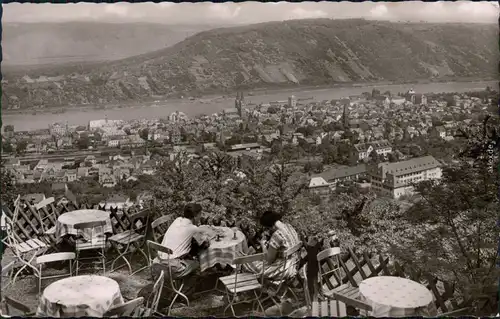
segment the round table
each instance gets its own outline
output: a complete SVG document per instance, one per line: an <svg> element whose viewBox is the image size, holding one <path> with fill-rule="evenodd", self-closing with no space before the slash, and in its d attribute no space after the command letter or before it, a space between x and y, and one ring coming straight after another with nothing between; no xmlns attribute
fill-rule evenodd
<svg viewBox="0 0 500 319"><path fill-rule="evenodd" d="M372 305L373 309L371 316L380 317L431 316L437 316L437 310L433 301L433 295L426 287L421 284L405 278L389 276L377 276L362 281L359 286L360 296L360 300Z"/></svg>
<svg viewBox="0 0 500 319"><path fill-rule="evenodd" d="M37 315L51 317L78 317L83 316L98 317L102 317L107 310L114 306L122 304L123 300L118 283L112 279L103 276L87 275L66 278L55 282L51 284L44 290L39 302L39 306L37 311Z"/></svg>
<svg viewBox="0 0 500 319"><path fill-rule="evenodd" d="M111 213L105 211L88 209L82 210L77 210L65 213L59 216L56 225L55 234L57 238L61 238L66 235L78 235L77 231L73 225L84 222L101 221L107 222L103 229L99 229L100 227L95 230L95 233L100 234L109 233L113 234L113 230L109 214ZM89 232L84 232L84 235L90 235L90 229Z"/></svg>
<svg viewBox="0 0 500 319"><path fill-rule="evenodd" d="M221 234L219 242L216 237L210 240L210 246L199 254L200 269L202 272L219 264L223 267L232 264L234 258L239 256L238 252L246 252L248 248L245 235L239 230L226 227L210 226L199 226L202 230L206 227L215 230ZM236 232L236 238L233 237Z"/></svg>

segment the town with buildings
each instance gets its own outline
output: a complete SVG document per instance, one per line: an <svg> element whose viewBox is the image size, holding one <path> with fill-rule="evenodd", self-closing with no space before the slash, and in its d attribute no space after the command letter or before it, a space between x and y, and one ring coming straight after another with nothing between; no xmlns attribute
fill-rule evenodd
<svg viewBox="0 0 500 319"><path fill-rule="evenodd" d="M484 92L465 94L419 94L411 89L404 94L381 93L377 91L335 100L316 101L302 100L290 95L287 101L275 101L258 105L246 105L243 92L237 92L234 107L212 115L191 118L178 111L163 119L129 121L106 119L90 121L87 126L71 126L65 123L54 123L44 130L20 132L9 126L5 127L2 144L6 168L13 173L17 184L53 183L53 188L64 188L65 184L92 177L103 187L111 188L123 181L134 181L142 175L152 175L165 157L172 159L182 151L195 160L209 150L221 150L234 157L251 157L258 160L271 157L279 150L289 149L298 171L308 177L310 190L324 195L334 191L339 184L352 183L371 188L382 196L397 198L411 193L413 183L424 180L441 178L441 166L451 164L452 158L442 158L438 155L422 152L422 144L430 140L453 143L458 133L480 122L479 114L489 107L493 97Z"/></svg>

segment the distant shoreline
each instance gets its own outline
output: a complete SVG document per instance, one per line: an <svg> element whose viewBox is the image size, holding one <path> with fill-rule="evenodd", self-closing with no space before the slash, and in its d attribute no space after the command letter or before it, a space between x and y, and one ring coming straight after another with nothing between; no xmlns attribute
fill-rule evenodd
<svg viewBox="0 0 500 319"><path fill-rule="evenodd" d="M234 89L234 92L238 91L242 91L246 97L257 96L264 96L279 93L299 91L319 91L327 89L352 88L375 88L379 86L405 85L409 86L423 84L463 83L484 82L497 81L493 78L458 78L454 79L442 79L438 80L426 79L418 80L414 82L381 81L375 82L354 82L339 84L307 85L280 87L245 89ZM134 108L140 106L152 106L157 103L162 104L166 102L171 103L180 103L184 102L189 103L190 101L188 95L185 99L177 98L156 98L160 102L155 102L153 97L146 100L124 101L118 104L91 105L69 106L58 106L41 108L19 109L14 110L10 109L3 109L2 113L6 115L27 114L25 115L53 113L68 113L76 111L87 111L107 109ZM225 100L233 98L230 93L207 93L195 99L196 101L219 99ZM211 104L208 100L205 104ZM254 94L249 95L250 92Z"/></svg>

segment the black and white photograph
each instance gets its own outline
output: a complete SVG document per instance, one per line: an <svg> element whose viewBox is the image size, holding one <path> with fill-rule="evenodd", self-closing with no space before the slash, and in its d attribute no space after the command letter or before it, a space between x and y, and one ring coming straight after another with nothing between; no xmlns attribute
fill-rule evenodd
<svg viewBox="0 0 500 319"><path fill-rule="evenodd" d="M0 316L5 317L293 317L498 317L500 289L500 204L499 3L494 1L296 2L124 2L24 3L5 1L1 5L1 141Z"/></svg>

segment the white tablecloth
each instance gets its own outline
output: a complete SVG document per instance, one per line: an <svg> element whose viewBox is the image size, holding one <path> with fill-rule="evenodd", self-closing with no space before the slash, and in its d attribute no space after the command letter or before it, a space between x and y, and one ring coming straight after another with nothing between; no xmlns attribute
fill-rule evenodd
<svg viewBox="0 0 500 319"><path fill-rule="evenodd" d="M210 247L206 250L202 251L199 256L200 265L200 269L202 272L218 264L224 267L228 265L232 265L233 259L238 256L238 252L246 252L248 248L245 235L239 230L234 230L227 227L205 226L200 226L200 228L206 227L215 229L222 234L219 242L215 237L210 242ZM233 237L236 231L236 238Z"/></svg>
<svg viewBox="0 0 500 319"><path fill-rule="evenodd" d="M432 293L424 286L419 283L404 278L389 276L377 276L362 281L359 287L361 300L372 305L373 309L371 316L378 317L393 317L416 316L433 316L437 315L437 310L433 301Z"/></svg>
<svg viewBox="0 0 500 319"><path fill-rule="evenodd" d="M39 306L37 312L37 316L58 317L79 317L83 316L98 317L102 317L107 310L114 306L122 304L123 300L118 283L112 279L103 276L87 275L66 278L55 282L51 284L44 290L39 302Z"/></svg>
<svg viewBox="0 0 500 319"><path fill-rule="evenodd" d="M109 212L98 210L77 210L65 213L59 216L56 225L55 234L58 239L66 235L78 235L77 231L74 227L75 224L86 222L99 221L106 221L106 224L102 230L100 226L95 230L95 234L113 233L113 230L109 214ZM86 239L91 239L90 236L91 230L84 231L84 236L90 237Z"/></svg>

